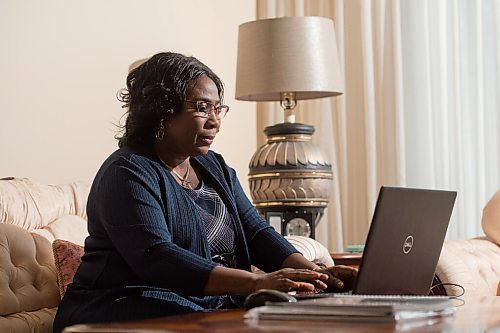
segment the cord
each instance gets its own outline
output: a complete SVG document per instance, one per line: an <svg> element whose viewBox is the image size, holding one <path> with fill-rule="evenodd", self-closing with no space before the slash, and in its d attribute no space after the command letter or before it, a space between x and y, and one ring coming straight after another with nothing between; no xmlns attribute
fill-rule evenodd
<svg viewBox="0 0 500 333"><path fill-rule="evenodd" d="M450 298L458 298L462 297L465 293L465 288L461 285L454 283L441 283L440 281L440 283L433 285L430 290L432 294L432 290L437 287L443 286L452 286L457 287L461 289L461 294L454 296L450 296Z"/></svg>

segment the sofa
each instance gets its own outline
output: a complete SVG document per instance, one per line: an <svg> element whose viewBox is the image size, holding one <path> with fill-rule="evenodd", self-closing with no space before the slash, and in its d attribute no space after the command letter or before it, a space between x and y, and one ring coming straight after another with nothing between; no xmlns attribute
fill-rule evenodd
<svg viewBox="0 0 500 333"><path fill-rule="evenodd" d="M61 298L52 246L54 240L61 239L82 245L87 234L85 209L89 186L78 182L56 186L44 185L23 178L5 178L0 180L0 333L23 332L52 332L52 325L56 310Z"/></svg>
<svg viewBox="0 0 500 333"><path fill-rule="evenodd" d="M496 192L483 209L482 219L481 223L485 236L466 240L448 240L444 242L436 270L436 274L443 283L454 283L462 286L465 290L465 295L471 296L474 295L500 295L500 190ZM456 296L460 295L464 292L460 287L449 285L445 285L446 294Z"/></svg>
<svg viewBox="0 0 500 333"><path fill-rule="evenodd" d="M72 257L83 244L87 235L86 208L89 186L79 181L62 185L43 185L29 179L8 177L0 180L0 333L51 333L54 316L66 286L71 280L76 268ZM325 247L311 239L291 236L290 240L308 259L332 266L333 261ZM68 253L57 253L60 248Z"/></svg>
<svg viewBox="0 0 500 333"><path fill-rule="evenodd" d="M23 178L0 178L0 333L21 332L52 332L53 319L66 284L72 276L64 273L62 266L68 264L61 255L57 255L58 241L63 240L71 244L82 245L87 234L85 209L89 188L87 184L77 182L60 185L45 185ZM476 239L445 242L436 272L442 282L457 283L465 286L467 295L497 295L498 283L500 279L500 227L500 191L485 208L483 216L483 227L486 233L486 237ZM330 266L333 262L326 248L314 240L300 237L290 237L290 242L307 258ZM446 294L457 295L461 291L446 285Z"/></svg>

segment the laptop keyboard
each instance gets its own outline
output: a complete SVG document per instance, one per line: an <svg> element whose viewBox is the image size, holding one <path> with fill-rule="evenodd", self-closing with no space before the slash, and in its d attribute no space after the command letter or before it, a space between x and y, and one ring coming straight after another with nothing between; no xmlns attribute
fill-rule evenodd
<svg viewBox="0 0 500 333"><path fill-rule="evenodd" d="M407 300L409 299L416 300L423 299L421 300L430 299L449 299L451 296L434 296L412 295L377 295L357 294L353 294L350 290L349 292L331 293L302 294L292 295L298 300L313 299L333 297L357 297L365 299L382 300Z"/></svg>

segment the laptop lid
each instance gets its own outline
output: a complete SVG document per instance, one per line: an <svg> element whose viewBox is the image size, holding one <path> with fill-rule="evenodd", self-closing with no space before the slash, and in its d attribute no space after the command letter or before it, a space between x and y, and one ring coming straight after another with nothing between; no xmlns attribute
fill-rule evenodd
<svg viewBox="0 0 500 333"><path fill-rule="evenodd" d="M353 290L353 294L408 295L428 295L442 247L457 193L453 191L446 191L389 187L381 187L365 246L355 286Z"/></svg>

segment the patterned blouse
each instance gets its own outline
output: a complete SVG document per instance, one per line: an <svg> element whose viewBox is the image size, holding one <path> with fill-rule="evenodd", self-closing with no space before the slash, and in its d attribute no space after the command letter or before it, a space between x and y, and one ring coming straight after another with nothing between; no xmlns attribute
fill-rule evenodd
<svg viewBox="0 0 500 333"><path fill-rule="evenodd" d="M234 252L235 246L234 237L235 239L235 234L232 219L220 197L211 185L202 181L197 189L190 189L186 188L187 192L199 209L206 226L207 235L209 246L212 256L219 254L230 253Z"/></svg>

